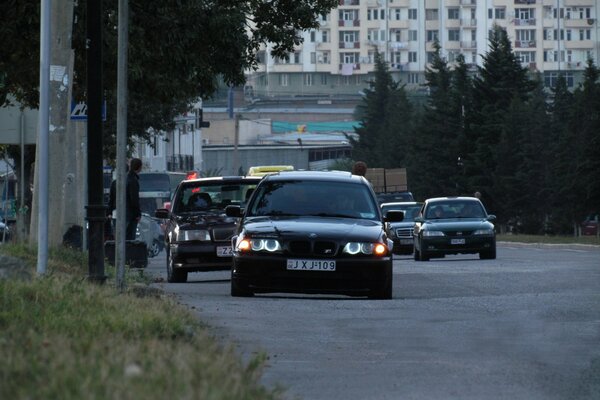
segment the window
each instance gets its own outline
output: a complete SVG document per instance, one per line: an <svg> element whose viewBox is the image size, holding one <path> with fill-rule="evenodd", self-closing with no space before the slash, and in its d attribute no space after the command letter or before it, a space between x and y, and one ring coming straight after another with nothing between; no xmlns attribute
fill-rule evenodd
<svg viewBox="0 0 600 400"><path fill-rule="evenodd" d="M313 84L313 75L310 73L305 73L304 76L304 85L307 86L312 86Z"/></svg>
<svg viewBox="0 0 600 400"><path fill-rule="evenodd" d="M411 84L418 84L419 82L419 77L418 73L409 73L408 76L408 83Z"/></svg>
<svg viewBox="0 0 600 400"><path fill-rule="evenodd" d="M456 62L460 53L461 52L455 51L448 51L448 62Z"/></svg>
<svg viewBox="0 0 600 400"><path fill-rule="evenodd" d="M525 51L523 52L515 52L516 57L519 59L522 64L527 64L535 62L535 52L533 51Z"/></svg>
<svg viewBox="0 0 600 400"><path fill-rule="evenodd" d="M559 30L555 29L554 30L554 40L564 40L564 30L562 29Z"/></svg>
<svg viewBox="0 0 600 400"><path fill-rule="evenodd" d="M395 42L401 42L401 30L399 29L392 31L392 37Z"/></svg>
<svg viewBox="0 0 600 400"><path fill-rule="evenodd" d="M436 52L426 52L427 59L427 63L432 63L434 59L435 53Z"/></svg>
<svg viewBox="0 0 600 400"><path fill-rule="evenodd" d="M521 29L523 30L517 30L515 31L516 35L516 40L519 41L525 42L534 41L535 39L535 30L525 30Z"/></svg>
<svg viewBox="0 0 600 400"><path fill-rule="evenodd" d="M325 64L330 64L331 60L330 53L329 51L326 51L322 52L322 61L319 62Z"/></svg>
<svg viewBox="0 0 600 400"><path fill-rule="evenodd" d="M383 20L385 19L385 9L380 9L380 19Z"/></svg>
<svg viewBox="0 0 600 400"><path fill-rule="evenodd" d="M379 30L377 29L369 29L367 33L367 39L370 41L378 41L379 39Z"/></svg>
<svg viewBox="0 0 600 400"><path fill-rule="evenodd" d="M300 64L301 62L301 52L298 51L293 53L293 63L296 64Z"/></svg>
<svg viewBox="0 0 600 400"><path fill-rule="evenodd" d="M408 19L411 20L416 20L417 18L417 9L409 9L408 12Z"/></svg>
<svg viewBox="0 0 600 400"><path fill-rule="evenodd" d="M358 63L359 57L359 53L351 52L353 53L340 53L340 59L342 63L351 64Z"/></svg>
<svg viewBox="0 0 600 400"><path fill-rule="evenodd" d="M408 60L413 63L417 62L417 52L411 51L408 54Z"/></svg>
<svg viewBox="0 0 600 400"><path fill-rule="evenodd" d="M409 41L416 41L418 40L418 36L417 32L419 31L415 30L409 30L408 33L408 37Z"/></svg>
<svg viewBox="0 0 600 400"><path fill-rule="evenodd" d="M279 85L282 86L288 86L289 84L289 78L288 74L280 74L279 77Z"/></svg>
<svg viewBox="0 0 600 400"><path fill-rule="evenodd" d="M394 10L394 15L396 20L400 20L401 18L401 9L397 8L395 9ZM391 18L391 13L390 16Z"/></svg>
<svg viewBox="0 0 600 400"><path fill-rule="evenodd" d="M328 75L325 73L321 74L320 75L320 79L321 85L327 85L328 83Z"/></svg>
<svg viewBox="0 0 600 400"><path fill-rule="evenodd" d="M359 32L357 31L340 31L340 41L342 42L349 43L353 43L358 42Z"/></svg>
<svg viewBox="0 0 600 400"><path fill-rule="evenodd" d="M266 54L264 50L260 50L262 51L258 51L256 55L257 61L259 64L263 64L266 63Z"/></svg>
<svg viewBox="0 0 600 400"><path fill-rule="evenodd" d="M439 18L439 10L437 9L426 9L426 20L438 20Z"/></svg>
<svg viewBox="0 0 600 400"><path fill-rule="evenodd" d="M329 30L326 30L322 31L322 42L324 43L328 43L330 40L330 32Z"/></svg>
<svg viewBox="0 0 600 400"><path fill-rule="evenodd" d="M506 19L506 9L504 8L495 8L494 11L494 18L497 19L502 19L500 20Z"/></svg>
<svg viewBox="0 0 600 400"><path fill-rule="evenodd" d="M432 42L436 40L439 40L439 37L438 30L428 30L426 31L427 37L427 42Z"/></svg>
<svg viewBox="0 0 600 400"><path fill-rule="evenodd" d="M392 55L392 62L396 64L400 64L401 62L401 53L399 52L393 52Z"/></svg>
<svg viewBox="0 0 600 400"><path fill-rule="evenodd" d="M313 43L316 41L316 33L313 29L311 32L310 30L310 42Z"/></svg>
<svg viewBox="0 0 600 400"><path fill-rule="evenodd" d="M579 40L591 40L591 30L589 29L583 29L579 30Z"/></svg>
<svg viewBox="0 0 600 400"><path fill-rule="evenodd" d="M449 29L448 32L448 40L451 41L460 41L460 29Z"/></svg>
<svg viewBox="0 0 600 400"><path fill-rule="evenodd" d="M350 10L344 9L346 10L339 10L339 19L343 21L353 21L358 19L358 10Z"/></svg>
<svg viewBox="0 0 600 400"><path fill-rule="evenodd" d="M525 20L531 19L535 18L535 17L534 13L535 9L529 8L518 8L516 9L515 10L515 15L516 19Z"/></svg>
<svg viewBox="0 0 600 400"><path fill-rule="evenodd" d="M544 85L547 87L555 87L557 83L559 75L559 73L557 72L545 72L544 77ZM567 83L567 86L572 88L574 85L573 73L567 72L566 73L562 73Z"/></svg>
<svg viewBox="0 0 600 400"><path fill-rule="evenodd" d="M312 64L316 64L316 52L311 52L310 55L310 63Z"/></svg>
<svg viewBox="0 0 600 400"><path fill-rule="evenodd" d="M572 33L571 29L567 29L566 32L566 39L567 41L571 41L572 39Z"/></svg>
<svg viewBox="0 0 600 400"><path fill-rule="evenodd" d="M460 13L458 8L448 8L448 19L451 20L457 20L461 17L459 17Z"/></svg>

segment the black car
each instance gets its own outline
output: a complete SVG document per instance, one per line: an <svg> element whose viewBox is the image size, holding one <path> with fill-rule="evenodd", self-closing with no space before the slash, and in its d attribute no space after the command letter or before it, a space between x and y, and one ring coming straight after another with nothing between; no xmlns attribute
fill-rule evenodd
<svg viewBox="0 0 600 400"><path fill-rule="evenodd" d="M414 236L415 242L414 257L415 261L426 261L433 257L442 257L447 254L461 254L478 253L481 259L496 259L496 242L495 229L492 223L496 217L488 214L480 200L474 197L444 197L427 199L415 219Z"/></svg>
<svg viewBox="0 0 600 400"><path fill-rule="evenodd" d="M172 199L170 211L166 209L159 209L154 213L157 218L167 219L165 230L165 244L167 264L167 282L186 282L188 272L203 271L226 270L231 269L232 259L231 239L236 229L237 219L225 215L225 208L230 205L244 207L252 192L260 180L260 177L239 177L215 177L182 181L178 186Z"/></svg>
<svg viewBox="0 0 600 400"><path fill-rule="evenodd" d="M345 172L296 171L265 176L259 185L244 212L237 206L227 207L227 216L242 216L237 234L233 241L233 264L231 282L231 296L250 296L255 293L276 292L332 294L342 294L383 299L392 298L392 264L391 249L394 243L387 237L384 227L384 221L373 190L365 178ZM403 212L389 212L385 221L394 221L403 219Z"/></svg>
<svg viewBox="0 0 600 400"><path fill-rule="evenodd" d="M393 240L394 244L393 250L394 254L412 254L414 246L413 232L414 228L414 219L419 212L423 203L419 202L392 202L381 204L382 214L386 215L389 210L396 210L404 212L404 219L400 222L388 223L387 227L390 238Z"/></svg>

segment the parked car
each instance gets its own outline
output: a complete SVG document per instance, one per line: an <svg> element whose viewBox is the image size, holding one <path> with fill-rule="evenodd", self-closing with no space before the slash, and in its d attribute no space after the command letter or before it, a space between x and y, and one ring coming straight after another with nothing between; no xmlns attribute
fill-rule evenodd
<svg viewBox="0 0 600 400"><path fill-rule="evenodd" d="M138 224L136 232L136 239L145 242L148 253L148 257L156 257L164 248L164 235L158 220L143 212Z"/></svg>
<svg viewBox="0 0 600 400"><path fill-rule="evenodd" d="M10 229L8 225L4 220L0 220L0 242L6 242L10 241L11 236L9 235L11 234Z"/></svg>
<svg viewBox="0 0 600 400"><path fill-rule="evenodd" d="M496 259L496 243L495 228L492 223L497 217L488 214L480 200L474 197L444 197L427 199L415 219L414 236L415 241L414 256L415 261L426 261L433 257L441 257L447 254L461 254L478 253L481 259Z"/></svg>
<svg viewBox="0 0 600 400"><path fill-rule="evenodd" d="M399 191L397 192L383 192L377 193L377 199L380 205L384 203L393 202L411 202L415 201L412 193L408 191Z"/></svg>
<svg viewBox="0 0 600 400"><path fill-rule="evenodd" d="M341 294L382 299L392 298L392 263L391 250L393 243L388 237L384 228L384 222L398 222L404 217L402 212L390 211L384 220L372 189L366 178L345 172L290 171L266 176L257 187L245 211L239 206L227 206L227 215L241 218L233 243L233 266L231 274L231 296L251 296L256 293L277 292L334 294Z"/></svg>
<svg viewBox="0 0 600 400"><path fill-rule="evenodd" d="M583 235L596 235L598 234L599 224L600 215L598 214L591 214L586 217L586 219L582 222L581 227L582 236Z"/></svg>
<svg viewBox="0 0 600 400"><path fill-rule="evenodd" d="M423 204L420 202L392 202L381 204L382 213L385 217L388 211L393 210L401 211L405 214L403 220L399 222L388 223L387 226L389 237L394 241L393 254L412 254L414 245L413 232L415 223L414 219L419 212Z"/></svg>
<svg viewBox="0 0 600 400"><path fill-rule="evenodd" d="M231 239L236 229L237 219L225 216L225 206L232 205L243 207L261 178L236 176L234 177L218 177L184 180L178 186L172 200L170 211L164 208L156 210L155 217L166 220L165 231L165 243L167 266L167 282L187 282L188 272L203 271L226 270L231 269L232 259Z"/></svg>

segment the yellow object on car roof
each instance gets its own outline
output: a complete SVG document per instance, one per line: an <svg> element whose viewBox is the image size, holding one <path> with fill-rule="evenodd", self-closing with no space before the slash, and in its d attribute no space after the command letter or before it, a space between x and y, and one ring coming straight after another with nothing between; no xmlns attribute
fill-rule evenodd
<svg viewBox="0 0 600 400"><path fill-rule="evenodd" d="M293 171L295 167L288 165L271 165L267 166L254 166L249 168L247 176L263 176L269 174L276 173L282 171Z"/></svg>

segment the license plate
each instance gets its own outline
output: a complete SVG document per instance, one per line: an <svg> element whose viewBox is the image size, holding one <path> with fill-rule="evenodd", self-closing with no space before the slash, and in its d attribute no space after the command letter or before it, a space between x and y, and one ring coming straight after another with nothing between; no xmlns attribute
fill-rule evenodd
<svg viewBox="0 0 600 400"><path fill-rule="evenodd" d="M218 246L216 249L217 256L220 257L232 257L232 247L230 246Z"/></svg>
<svg viewBox="0 0 600 400"><path fill-rule="evenodd" d="M335 271L336 267L336 261L330 260L322 260L300 259L287 259L287 270L302 270L325 271Z"/></svg>
<svg viewBox="0 0 600 400"><path fill-rule="evenodd" d="M401 239L400 242L400 244L407 245L409 244L413 244L413 239Z"/></svg>
<svg viewBox="0 0 600 400"><path fill-rule="evenodd" d="M465 244L465 239L463 238L454 238L456 239L451 239L451 244L454 245L460 245Z"/></svg>

